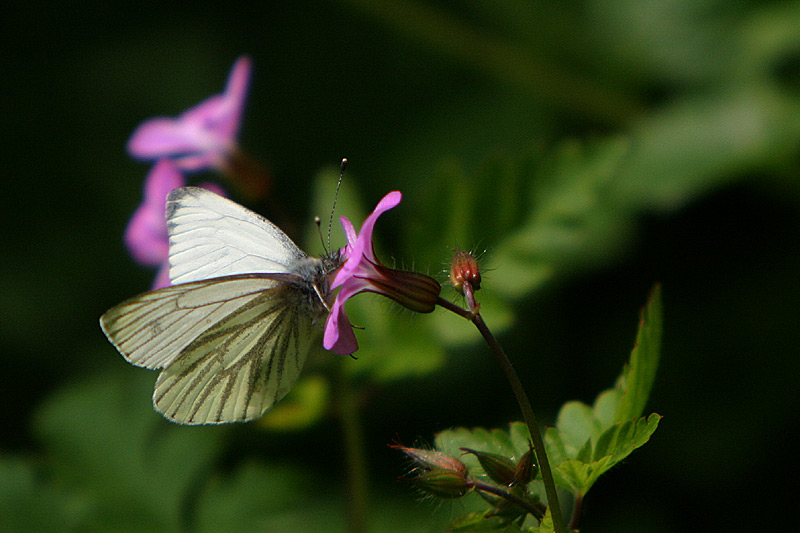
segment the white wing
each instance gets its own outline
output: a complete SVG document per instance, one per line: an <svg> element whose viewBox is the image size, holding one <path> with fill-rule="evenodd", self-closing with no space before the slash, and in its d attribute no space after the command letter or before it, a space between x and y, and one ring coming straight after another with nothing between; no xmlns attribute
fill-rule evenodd
<svg viewBox="0 0 800 533"><path fill-rule="evenodd" d="M175 284L235 274L288 272L293 264L307 256L280 229L264 218L234 202L201 188L193 187L184 187L172 191L168 196L166 209L169 236L170 281Z"/></svg>
<svg viewBox="0 0 800 533"><path fill-rule="evenodd" d="M279 283L270 279L250 276L238 278L220 278L167 287L131 298L107 311L100 319L100 325L109 340L130 363L153 370L167 367L179 356L181 351L204 332L259 296L261 292L275 288Z"/></svg>
<svg viewBox="0 0 800 533"><path fill-rule="evenodd" d="M108 311L101 319L101 326L109 339L131 363L149 368L164 368L157 381L153 399L156 409L175 422L186 424L209 424L251 420L259 417L286 394L297 379L317 330L312 325L312 317L298 302L298 288L254 275L212 279L165 288L135 297Z"/></svg>

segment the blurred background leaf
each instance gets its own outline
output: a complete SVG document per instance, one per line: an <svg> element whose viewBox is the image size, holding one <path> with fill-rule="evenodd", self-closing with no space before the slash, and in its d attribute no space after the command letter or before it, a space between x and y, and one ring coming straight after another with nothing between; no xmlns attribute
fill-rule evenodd
<svg viewBox="0 0 800 533"><path fill-rule="evenodd" d="M773 460L790 452L788 437L797 431L796 376L800 374L797 298L800 293L800 181L800 2L658 0L476 3L457 0L400 2L348 1L280 3L18 4L6 11L5 192L0 194L4 259L0 264L0 343L3 366L0 498L2 530L172 530L249 525L294 530L257 497L245 497L255 486L285 486L290 516L303 516L313 503L334 529L345 526L340 510L341 456L337 424L325 409L309 410L308 426L287 433L255 424L221 429L173 427L150 410L154 373L130 367L103 338L96 321L105 309L148 287L153 275L129 261L121 234L139 199L147 165L128 159L123 147L136 124L151 116L173 115L221 89L234 58L248 52L256 65L240 143L272 172L274 201L286 207L286 216L250 205L290 229L306 227L316 213L326 220L333 196L316 176L350 160L338 211L357 223L388 190L402 190L405 200L377 224L378 255L388 264L441 276L455 247L477 251L485 268L482 309L526 382L540 420L551 423L565 400L589 401L613 380L631 347L637 310L655 281L664 284L664 341L661 363L648 406L665 417L652 441L604 477L586 501L586 531L679 531L696 511L695 528L760 528L766 519L777 528L788 526L786 477ZM344 365L359 383L373 487L371 524L378 530L442 530L451 511L415 503L414 496L394 482L403 465L383 444L397 437L410 442L456 426L503 427L520 416L501 374L467 323L445 313L413 317L368 294L352 301L362 350ZM308 375L327 376L331 355L319 352L310 361ZM767 485L772 496L756 505L752 497ZM317 254L317 237L302 240Z"/></svg>

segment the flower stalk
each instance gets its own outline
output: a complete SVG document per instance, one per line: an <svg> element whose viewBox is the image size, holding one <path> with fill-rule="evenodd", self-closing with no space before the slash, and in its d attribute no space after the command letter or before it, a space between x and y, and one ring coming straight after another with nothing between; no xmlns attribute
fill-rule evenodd
<svg viewBox="0 0 800 533"><path fill-rule="evenodd" d="M524 419L529 430L533 446L540 469L556 533L562 533L566 531L555 484L541 433L538 428L538 423L527 395L520 379L507 355L484 321L480 313L480 304L475 300L472 279L480 280L476 263L465 260L463 252L457 252L453 264L455 275L451 273L451 279L457 278L459 283L453 285L464 295L469 309L464 309L440 297L437 304L471 321L482 335L504 372L522 412Z"/></svg>
<svg viewBox="0 0 800 533"><path fill-rule="evenodd" d="M486 325L480 314L473 314L472 321L480 332L496 357L507 377L521 410L529 430L545 487L555 531L561 533L566 531L561 511L556 488L548 458L546 453L544 441L538 427L536 418L525 390L517 374L502 347Z"/></svg>

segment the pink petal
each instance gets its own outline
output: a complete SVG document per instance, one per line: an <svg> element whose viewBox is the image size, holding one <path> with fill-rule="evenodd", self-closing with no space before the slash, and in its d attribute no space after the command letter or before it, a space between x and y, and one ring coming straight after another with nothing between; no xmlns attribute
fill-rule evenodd
<svg viewBox="0 0 800 533"><path fill-rule="evenodd" d="M168 243L163 210L160 214L150 209L145 205L141 205L134 213L126 229L124 238L127 248L137 263L147 266L153 266L158 265L168 257Z"/></svg>
<svg viewBox="0 0 800 533"><path fill-rule="evenodd" d="M174 156L199 151L207 149L215 143L205 130L196 127L189 123L167 118L155 118L145 122L137 128L128 143L128 150L131 155L138 158L149 159Z"/></svg>
<svg viewBox="0 0 800 533"><path fill-rule="evenodd" d="M169 274L169 262L166 260L162 262L162 263L158 270L152 286L152 291L160 288L166 287L171 285Z"/></svg>
<svg viewBox="0 0 800 533"><path fill-rule="evenodd" d="M358 344L351 324L345 312L343 305L343 301L337 299L327 319L324 333L323 344L324 348L340 355L346 355L354 353L358 348Z"/></svg>
<svg viewBox="0 0 800 533"><path fill-rule="evenodd" d="M228 115L227 119L220 129L219 134L232 140L235 139L239 129L242 113L246 99L252 68L252 62L248 56L241 56L235 63L228 80L225 91L225 99L227 103L228 109L226 110Z"/></svg>
<svg viewBox="0 0 800 533"><path fill-rule="evenodd" d="M153 208L164 212L165 208L167 195L173 190L185 185L185 181L182 174L170 160L166 159L160 159L154 166L148 174L145 183L145 203Z"/></svg>
<svg viewBox="0 0 800 533"><path fill-rule="evenodd" d="M357 234L353 225L346 216L341 216L340 221L342 225L349 244L351 244L355 242L357 238Z"/></svg>
<svg viewBox="0 0 800 533"><path fill-rule="evenodd" d="M128 143L128 152L136 158L151 159L170 157L184 170L195 170L219 165L224 154L234 149L241 120L241 116L246 98L251 69L251 60L243 55L235 63L228 80L224 93L212 96L181 114L178 118L157 118L146 121L137 128Z"/></svg>
<svg viewBox="0 0 800 533"><path fill-rule="evenodd" d="M344 311L344 303L354 295L370 289L370 276L376 276L374 255L372 251L372 235L376 221L384 212L398 205L402 198L400 191L393 191L384 196L370 215L368 216L357 236L351 222L345 217L341 217L341 222L349 243L345 249L346 262L337 273L331 288L341 287L338 292L326 323L323 341L324 348L340 354L350 354L356 351L358 346L352 327Z"/></svg>
<svg viewBox="0 0 800 533"><path fill-rule="evenodd" d="M392 191L383 197L371 214L368 216L361 227L357 241L353 248L353 256L362 254L374 262L375 260L373 252L372 239L375 224L380 216L385 212L397 206L400 202L402 198L402 194L398 191Z"/></svg>
<svg viewBox="0 0 800 533"><path fill-rule="evenodd" d="M165 216L166 196L172 190L185 184L181 174L169 160L163 159L154 166L146 178L144 200L134 213L125 231L125 242L131 254L138 263L148 266L160 265L168 256L168 237Z"/></svg>

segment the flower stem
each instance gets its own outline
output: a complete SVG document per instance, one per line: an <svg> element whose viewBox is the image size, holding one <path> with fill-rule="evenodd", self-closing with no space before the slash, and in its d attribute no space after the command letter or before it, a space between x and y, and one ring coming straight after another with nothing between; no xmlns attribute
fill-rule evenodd
<svg viewBox="0 0 800 533"><path fill-rule="evenodd" d="M343 364L338 364L335 381L343 443L348 475L346 500L349 529L352 533L363 533L367 531L367 506L368 479L364 438L356 392L353 388L353 384Z"/></svg>
<svg viewBox="0 0 800 533"><path fill-rule="evenodd" d="M583 499L583 495L576 495L573 509L572 516L569 526L572 529L577 529L581 511Z"/></svg>
<svg viewBox="0 0 800 533"><path fill-rule="evenodd" d="M472 480L472 485L476 490L489 493L504 499L521 507L530 513L540 521L543 517L543 510L538 508L532 503L509 492L493 485L477 480Z"/></svg>
<svg viewBox="0 0 800 533"><path fill-rule="evenodd" d="M502 347L488 328L479 312L468 311L440 297L437 304L462 316L472 321L486 341L503 369L514 393L530 433L532 442L538 461L543 480L555 531L561 533L566 531L558 499L557 491L546 452L544 441L538 429L538 425L529 400L522 384L517 374ZM474 300L471 290L467 289L466 296L471 308ZM467 288L468 284L463 285Z"/></svg>

